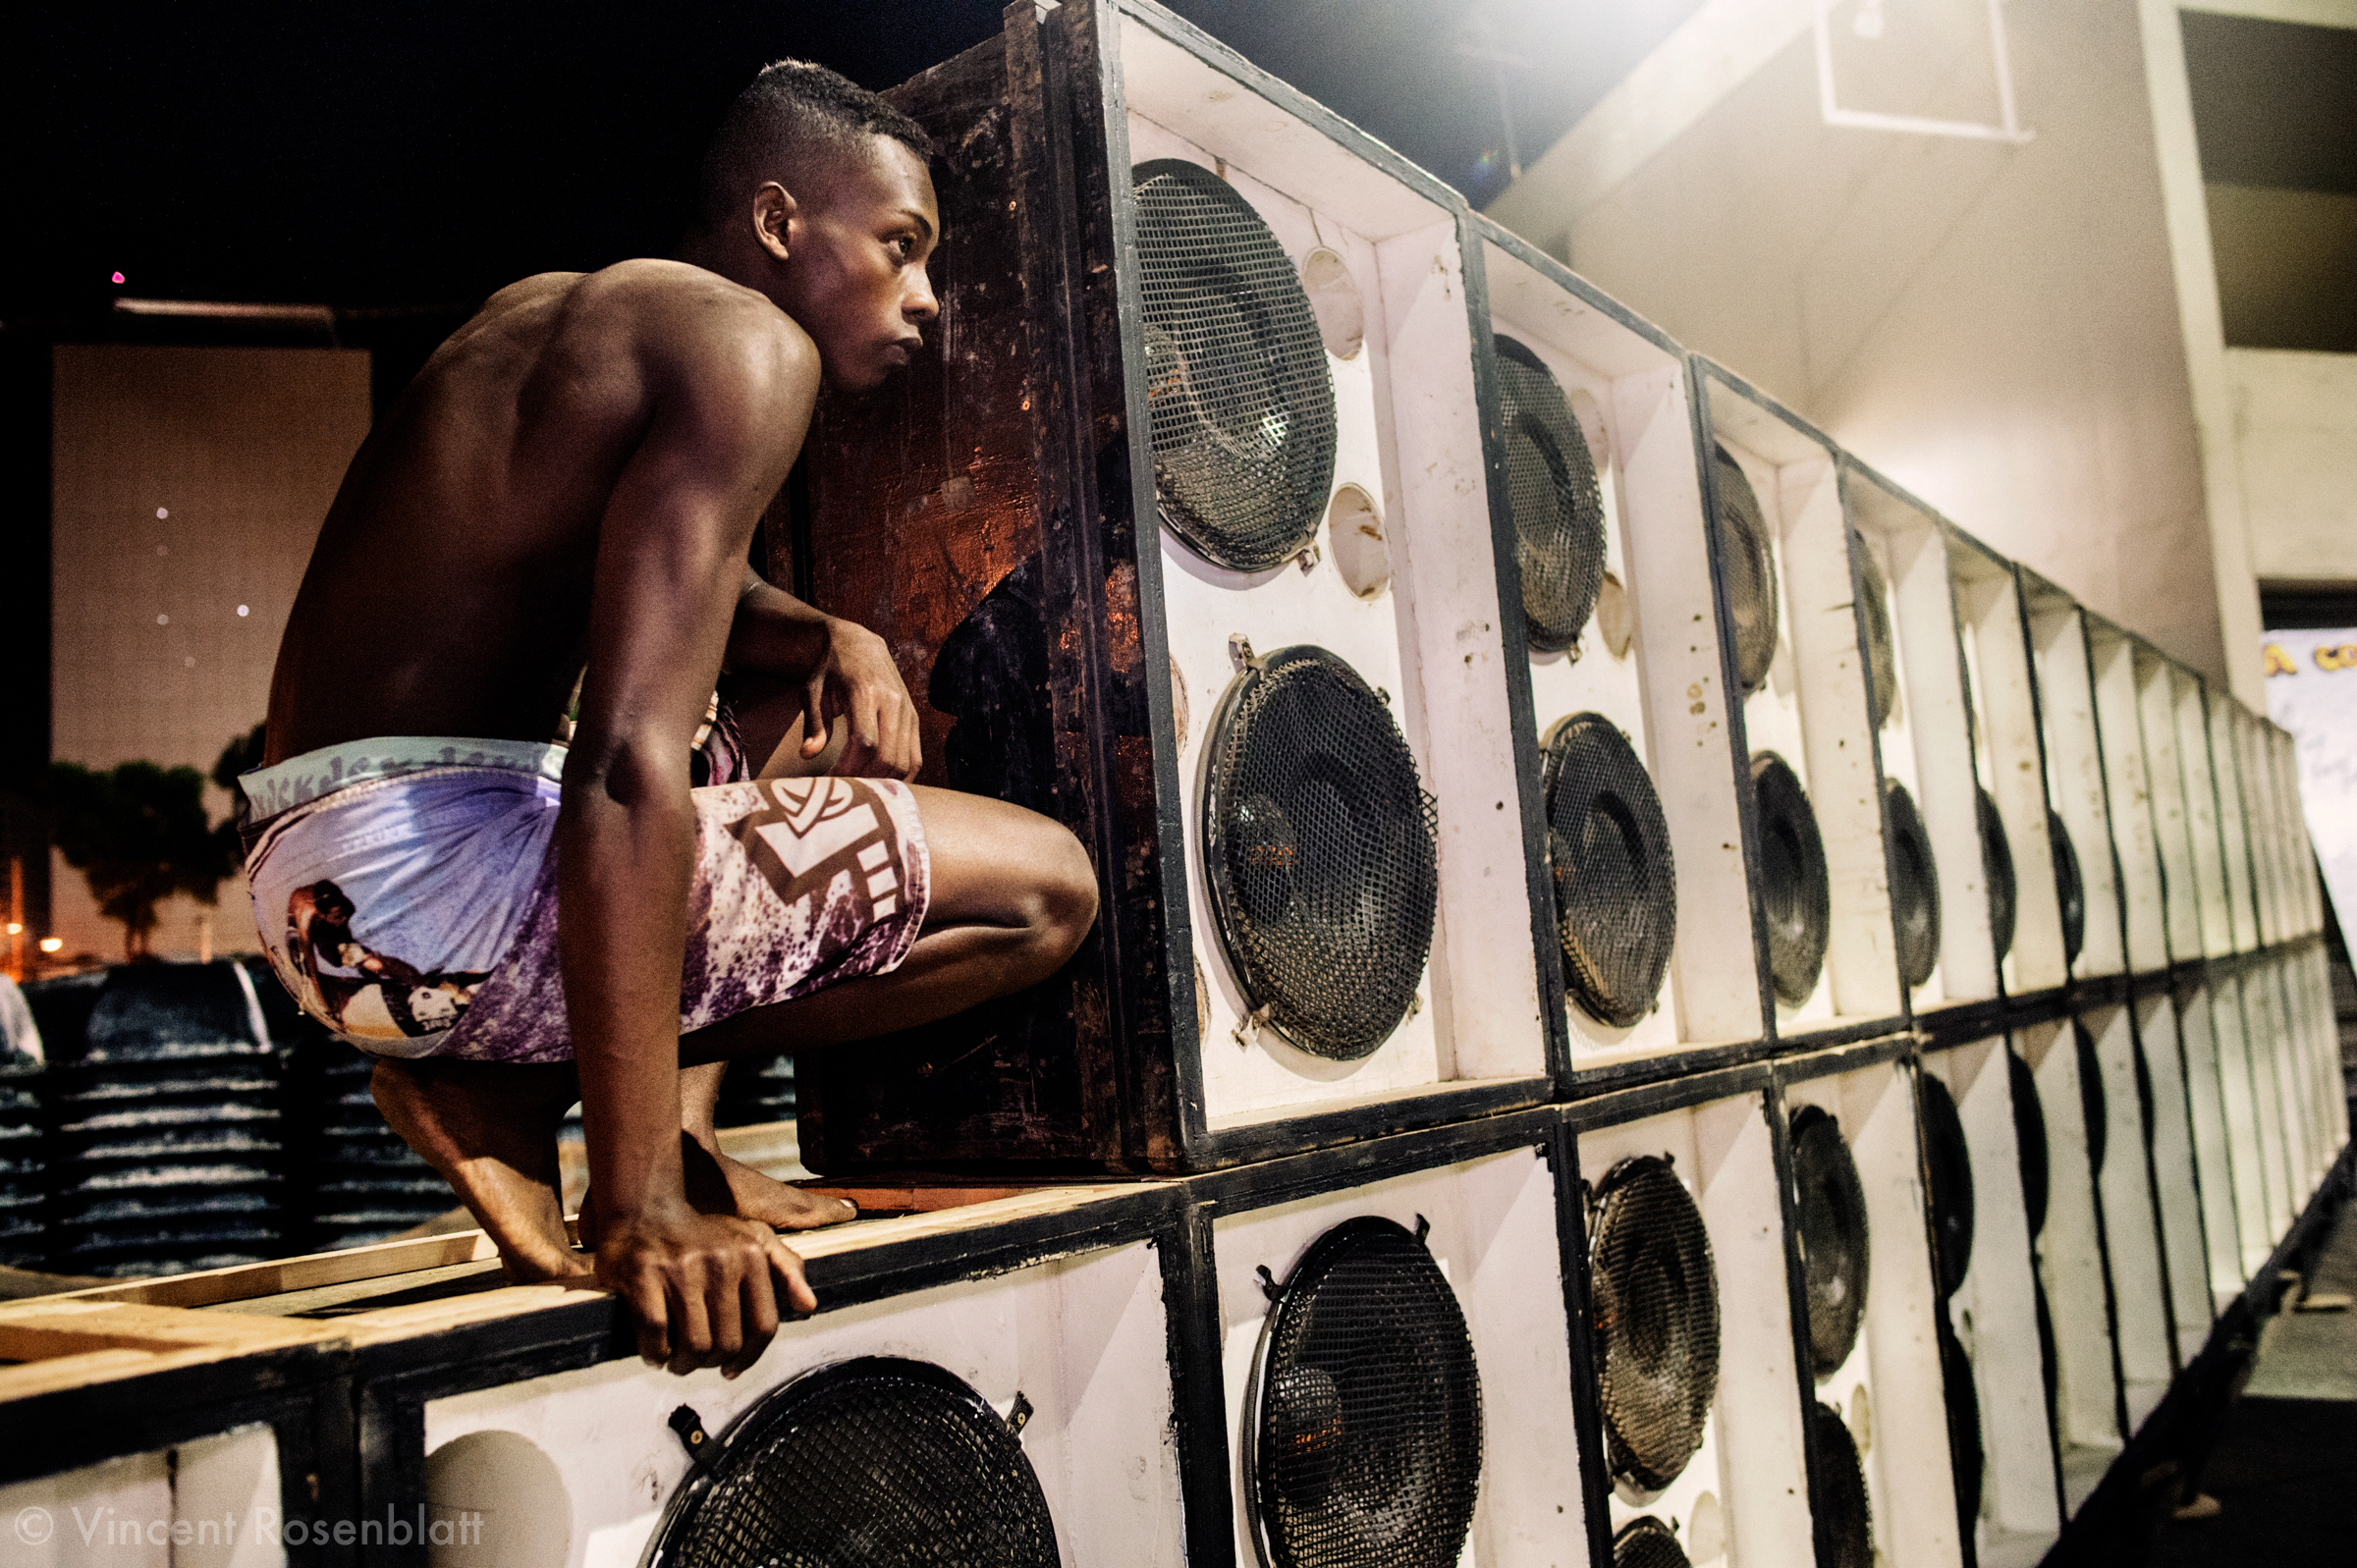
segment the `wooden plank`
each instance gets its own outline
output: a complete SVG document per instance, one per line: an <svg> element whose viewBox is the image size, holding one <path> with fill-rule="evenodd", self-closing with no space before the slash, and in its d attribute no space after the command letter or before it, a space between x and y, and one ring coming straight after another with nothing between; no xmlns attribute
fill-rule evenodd
<svg viewBox="0 0 2357 1568"><path fill-rule="evenodd" d="M47 1299L193 1308L496 1258L496 1249L481 1230L469 1230L430 1236L396 1240L343 1250L102 1286Z"/></svg>
<svg viewBox="0 0 2357 1568"><path fill-rule="evenodd" d="M207 1348L237 1352L338 1339L343 1336L331 1326L289 1320L201 1314L179 1308L111 1302L36 1300L0 1306L0 1360L27 1363L108 1350L130 1350L156 1353Z"/></svg>

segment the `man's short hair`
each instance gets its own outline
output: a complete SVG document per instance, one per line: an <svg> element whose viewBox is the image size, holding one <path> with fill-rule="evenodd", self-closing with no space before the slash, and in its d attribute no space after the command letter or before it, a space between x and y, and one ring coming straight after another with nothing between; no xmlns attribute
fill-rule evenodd
<svg viewBox="0 0 2357 1568"><path fill-rule="evenodd" d="M765 180L776 179L797 193L797 178L807 183L809 168L823 159L850 151L877 135L902 142L922 157L931 158L933 142L915 121L875 94L826 67L791 58L766 67L734 102L711 140L699 176L698 215L703 224L716 226L732 221L747 194Z"/></svg>

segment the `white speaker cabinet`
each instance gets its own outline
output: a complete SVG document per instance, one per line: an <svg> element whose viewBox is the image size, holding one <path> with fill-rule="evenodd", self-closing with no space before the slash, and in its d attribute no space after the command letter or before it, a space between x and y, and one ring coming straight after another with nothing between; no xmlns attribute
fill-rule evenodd
<svg viewBox="0 0 2357 1568"><path fill-rule="evenodd" d="M2137 652L2133 640L2115 625L2082 607L2078 614L2086 633L2098 733L2101 743L2107 806L2118 869L2124 964L2133 972L2152 973L2166 970L2169 960L2161 838L2137 673Z"/></svg>
<svg viewBox="0 0 2357 1568"><path fill-rule="evenodd" d="M2130 635L2131 659L2136 683L2158 852L2163 866L2165 892L2164 920L2169 963L2187 963L2208 953L2206 900L2196 867L2196 832L2187 787L2177 702L2178 674L2176 668L2149 644Z"/></svg>
<svg viewBox="0 0 2357 1568"><path fill-rule="evenodd" d="M2174 989L2169 999L2183 1064L2188 1114L2194 1145L2194 1166L2198 1179L2206 1261L2205 1276L2213 1313L2221 1312L2245 1289L2252 1272L2243 1238L2246 1225L2264 1229L2263 1206L2238 1201L2253 1179L2237 1162L2230 1111L2235 1102L2227 1095L2220 1034L2213 1009L2213 985L2197 976ZM2264 1236L2258 1244L2264 1261Z"/></svg>
<svg viewBox="0 0 2357 1568"><path fill-rule="evenodd" d="M2220 784L2211 743L2207 695L2199 676L2173 663L2167 669L2192 873L2189 881L2199 923L2199 947L2172 956L2225 957L2237 950L2238 942L2229 865L2224 855L2220 821Z"/></svg>
<svg viewBox="0 0 2357 1568"><path fill-rule="evenodd" d="M1225 1493L1205 1492L1206 1517L1229 1538L1211 1560L1265 1564L1254 1515L1257 1477L1249 1469L1265 1332L1277 1308L1272 1291L1285 1285L1319 1239L1348 1221L1376 1217L1420 1237L1462 1313L1480 1387L1481 1462L1474 1509L1461 1561L1468 1568L1542 1568L1590 1563L1590 1527L1583 1489L1564 1269L1560 1116L1536 1110L1191 1178L1185 1186L1192 1211L1189 1250L1202 1273L1190 1298L1217 1314L1217 1370L1194 1370L1220 1391L1226 1441L1216 1470Z"/></svg>
<svg viewBox="0 0 2357 1568"><path fill-rule="evenodd" d="M1859 1447L1869 1484L1876 1553L1894 1568L1939 1568L1963 1562L1946 1425L1933 1414L1944 1410L1943 1374L1936 1330L1937 1285L1928 1231L1913 1061L1890 1045L1872 1045L1779 1060L1777 1113L1784 1118L1811 1105L1834 1116L1854 1160L1865 1196L1869 1240L1867 1300L1857 1343L1844 1364L1815 1379L1813 1396L1839 1412ZM1805 1353L1806 1324L1796 1335Z"/></svg>
<svg viewBox="0 0 2357 1568"><path fill-rule="evenodd" d="M1916 1013L1999 996L1998 963L1992 940L1988 873L1978 822L1973 739L1944 521L1926 506L1863 464L1843 460L1843 492L1857 544L1874 566L1873 577L1860 572L1860 592L1881 581L1895 658L1895 699L1877 735L1882 776L1906 787L1924 819L1937 869L1941 925L1939 964L1910 999Z"/></svg>
<svg viewBox="0 0 2357 1568"><path fill-rule="evenodd" d="M2103 1213L2093 1167L2072 1023L2067 1017L2031 1024L2014 1032L2014 1046L2032 1071L2048 1147L2048 1221L2037 1239L2037 1261L2055 1335L2058 1380L2056 1412L2065 1515L2074 1514L2124 1446L2125 1414L2116 1373L2109 1307Z"/></svg>
<svg viewBox="0 0 2357 1568"><path fill-rule="evenodd" d="M1566 987L1564 1003L1573 1074L1609 1078L1614 1068L1658 1072L1670 1057L1690 1064L1707 1048L1755 1041L1765 1034L1744 874L1738 781L1746 776L1734 755L1712 578L1686 358L1673 343L1522 239L1476 216L1470 223L1489 309L1475 325L1486 354L1504 337L1535 356L1565 394L1593 459L1605 505L1607 579L1595 614L1570 651L1526 653L1534 734L1576 713L1601 713L1626 736L1652 780L1671 833L1677 917L1669 972L1656 1007L1633 1025L1618 1028L1590 1012ZM1504 484L1504 462L1493 468L1493 486Z"/></svg>
<svg viewBox="0 0 2357 1568"><path fill-rule="evenodd" d="M2262 893L2257 879L2237 723L2238 707L2229 693L2210 686L2202 682L2204 710L2217 796L2217 820L2229 905L2230 951L2249 952L2264 945L2258 917Z"/></svg>
<svg viewBox="0 0 2357 1568"><path fill-rule="evenodd" d="M2002 822L2015 877L2015 934L2001 967L2007 995L2015 998L2059 987L2069 978L2048 826L2050 797L2023 605L2012 564L1951 525L1948 536L1950 577L1954 587L1957 624L1964 652L1977 772Z"/></svg>
<svg viewBox="0 0 2357 1568"><path fill-rule="evenodd" d="M2024 568L2016 568L2029 629L2052 807L2068 835L2078 872L2084 923L2080 949L2071 967L2074 978L2122 974L2128 969L2117 858L2091 642L2082 610L2068 594Z"/></svg>
<svg viewBox="0 0 2357 1568"><path fill-rule="evenodd" d="M2046 1405L2033 1241L2022 1181L2007 1048L2001 1035L1923 1054L1920 1069L1945 1084L1956 1105L1971 1162L1974 1222L1968 1266L1948 1306L1951 1325L1974 1369L1986 1467L1975 1543L1980 1568L2030 1567L2053 1546L2061 1523L2054 1434Z"/></svg>
<svg viewBox="0 0 2357 1568"><path fill-rule="evenodd" d="M1563 1112L1574 1130L1581 1182L1592 1190L1623 1160L1663 1157L1693 1199L1709 1233L1721 1314L1720 1380L1701 1445L1671 1486L1650 1499L1615 1490L1607 1505L1613 1533L1647 1514L1673 1528L1695 1568L1748 1568L1806 1560L1811 1537L1795 1333L1786 1282L1782 1217L1765 1094L1770 1071L1761 1066L1715 1072L1573 1103Z"/></svg>
<svg viewBox="0 0 2357 1568"><path fill-rule="evenodd" d="M1747 760L1772 751L1787 764L1806 791L1823 844L1830 887L1830 922L1824 966L1812 991L1796 1000L1767 986L1779 1039L1861 1038L1885 1032L1904 1009L1893 944L1880 789L1836 459L1829 439L1764 394L1709 360L1695 356L1692 373L1702 406L1700 460L1714 516L1727 506L1715 455L1723 450L1741 471L1760 507L1774 566L1779 633L1767 673L1740 703L1739 747ZM1746 800L1754 897L1765 945L1767 922L1757 810ZM1725 602L1731 572L1721 543L1722 639L1733 644L1733 611Z"/></svg>
<svg viewBox="0 0 2357 1568"><path fill-rule="evenodd" d="M2167 988L2156 985L2135 995L2128 1005L2148 1068L2151 1094L2150 1168L2178 1367L2189 1364L2207 1342L2218 1305L2213 1295L2212 1265L2206 1242L2208 1186L2223 1178L2200 1160L2192 1095L2175 1001Z"/></svg>
<svg viewBox="0 0 2357 1568"><path fill-rule="evenodd" d="M2254 877L2258 938L2261 946L2273 946L2289 940L2291 923L2286 903L2287 878L2276 815L2276 802L2271 756L2263 719L2237 703L2231 715Z"/></svg>
<svg viewBox="0 0 2357 1568"><path fill-rule="evenodd" d="M2135 1063L2137 1042L2134 1016L2126 1006L2107 1005L2082 1008L2075 1021L2092 1042L2102 1095L2104 1159L2096 1172L2128 1433L2138 1431L2163 1398L2178 1369L2160 1222L2155 1204L2152 1155L2146 1140Z"/></svg>

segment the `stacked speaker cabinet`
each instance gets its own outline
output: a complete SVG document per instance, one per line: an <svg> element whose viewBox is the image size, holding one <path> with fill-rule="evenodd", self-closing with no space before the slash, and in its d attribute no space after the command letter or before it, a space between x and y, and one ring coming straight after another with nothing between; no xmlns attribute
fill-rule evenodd
<svg viewBox="0 0 2357 1568"><path fill-rule="evenodd" d="M2170 987L2157 982L2135 988L2128 1002L2139 1057L2142 1117L2178 1364L2188 1364L2206 1343L2220 1301L2216 1292L2217 1264L2232 1252L2212 1247L2208 1232L2215 1217L2231 1229L2230 1180L2221 1158L2214 1151L2222 1127L2216 1114L2216 1090L2199 1084L2184 1041L2178 1001ZM2196 1111L2195 1101L2205 1091L2213 1103ZM2214 1200L2211 1187L2222 1189Z"/></svg>
<svg viewBox="0 0 2357 1568"><path fill-rule="evenodd" d="M2293 923L2288 905L2289 882L2277 821L2277 802L2270 743L2265 720L2237 704L2233 711L2233 725L2258 908L2258 928L2261 945L2275 946L2290 939Z"/></svg>
<svg viewBox="0 0 2357 1568"><path fill-rule="evenodd" d="M1997 927L1974 760L1973 728L1965 692L1945 525L1935 513L1872 470L1845 459L1842 480L1846 510L1856 534L1856 589L1871 704L1878 728L1896 952L1919 1024L1936 1030L1935 1013L1999 996Z"/></svg>
<svg viewBox="0 0 2357 1568"><path fill-rule="evenodd" d="M1517 236L1476 217L1467 261L1478 258L1488 310L1476 322L1497 403L1491 492L1502 534L1515 541L1506 600L1522 619L1554 944L1542 946L1550 973L1559 968L1571 1070L1590 1083L1692 1067L1765 1035L1744 870L1739 793L1684 355L1672 343Z"/></svg>
<svg viewBox="0 0 2357 1568"><path fill-rule="evenodd" d="M1942 1343L1959 1509L1971 1530L1978 1568L2025 1568L2043 1558L2060 1528L2060 1511L2047 1347L2050 1325L2036 1273L2033 1247L2047 1205L2043 1132L2020 1132L2014 1079L2024 1068L2001 1035L1924 1054L1921 1062L1925 1162L1935 1254L1945 1304ZM2034 1159L2035 1192L2025 1183L2025 1164Z"/></svg>
<svg viewBox="0 0 2357 1568"><path fill-rule="evenodd" d="M1698 356L1693 362L1704 468L1720 574L1727 686L1740 691L1755 914L1779 1038L1862 1038L1893 1028L1906 1006L1893 943L1881 779L1836 461L1828 438L1727 371Z"/></svg>
<svg viewBox="0 0 2357 1568"><path fill-rule="evenodd" d="M1977 773L1987 796L1987 837L1993 884L2009 876L2012 897L1993 887L1992 902L2008 906L2012 915L2011 941L1999 943L2006 994L2015 998L2056 989L2068 980L2070 951L2051 832L2052 816L2026 620L2012 564L1951 525L1947 538L1958 633L1964 651Z"/></svg>
<svg viewBox="0 0 2357 1568"><path fill-rule="evenodd" d="M787 1323L758 1361L735 1380L709 1370L681 1378L637 1360L629 1313L606 1296L472 1277L472 1291L406 1301L398 1278L337 1323L355 1341L364 1514L475 1524L471 1544L505 1568L630 1562L734 1564L945 1560L1035 1565L1111 1561L1176 1566L1185 1561L1179 1448L1187 1439L1174 1406L1167 1281L1178 1266L1176 1192L1160 1183L1015 1193L796 1236L820 1307L815 1317ZM261 1313L301 1305L261 1299L243 1308ZM423 1564L421 1550L382 1559ZM869 1214L891 1200L865 1192Z"/></svg>
<svg viewBox="0 0 2357 1568"><path fill-rule="evenodd" d="M2109 1115L2091 1115L2090 1098L2101 1095L2102 1081L2081 1047L2084 1036L2067 1016L2016 1029L2013 1041L2027 1070L2016 1081L2016 1104L2024 1133L2043 1146L2044 1223L2034 1230L2039 1282L2049 1314L2054 1347L2056 1423L2065 1516L2076 1512L2124 1444L2127 1424L2111 1324L2115 1305L2106 1255L2107 1229L2098 1172L2109 1158ZM2032 1173L2025 1156L2025 1186Z"/></svg>
<svg viewBox="0 0 2357 1568"><path fill-rule="evenodd" d="M2236 723L2237 707L2229 694L2194 677L2201 688L2200 718L2205 722L2216 801L2216 822L2228 905L2228 951L2248 952L2264 945L2258 918L2260 900L2252 855Z"/></svg>
<svg viewBox="0 0 2357 1568"><path fill-rule="evenodd" d="M2050 838L2066 959L2075 978L2125 974L2128 968L2118 867L2095 684L2095 671L2086 622L2078 604L2063 591L2025 568L2016 568L2029 633L2050 795Z"/></svg>
<svg viewBox="0 0 2357 1568"><path fill-rule="evenodd" d="M2237 1168L2229 1120L2230 1100L2226 1093L2211 983L2191 974L2171 987L2168 1000L2184 1063L2186 1092L2201 1204L2208 1291L2214 1313L2223 1311L2244 1289L2256 1266L2247 1254L2255 1248L2263 1264L2269 1238L2261 1233L2245 1247L2245 1226L2264 1226L2257 1205L2244 1203L2240 1195L2249 1190L2249 1175Z"/></svg>
<svg viewBox="0 0 2357 1568"><path fill-rule="evenodd" d="M2152 1078L2131 1008L2115 1002L2083 1007L2069 1020L2109 1275L2126 1433L2133 1435L2159 1404L2179 1368L2167 1271L2158 1211L2152 1144L2155 1113Z"/></svg>
<svg viewBox="0 0 2357 1568"><path fill-rule="evenodd" d="M2111 826L2118 886L2124 966L2133 973L2165 972L2170 961L2163 847L2140 686L2136 641L2113 623L2082 607L2077 614L2084 628L2106 792L2106 813Z"/></svg>
<svg viewBox="0 0 2357 1568"><path fill-rule="evenodd" d="M1637 1540L1656 1528L1672 1535L1688 1562L1740 1568L1806 1561L1811 1540L1805 1427L1790 1295L1785 1289L1784 1229L1764 1064L1716 1071L1575 1102L1564 1110L1576 1138L1592 1362L1602 1429L1601 1508L1615 1541Z"/></svg>
<svg viewBox="0 0 2357 1568"><path fill-rule="evenodd" d="M1927 1419L1947 1406L1938 1324L1939 1293L1928 1227L1913 1062L1900 1042L1886 1042L1779 1060L1777 1105L1785 1150L1797 1341L1804 1371L1799 1380L1810 1407L1810 1487L1819 1561L1958 1565L1964 1550L1948 1422ZM1871 1545L1860 1540L1850 1501L1855 1498L1871 1523Z"/></svg>
<svg viewBox="0 0 2357 1568"><path fill-rule="evenodd" d="M1567 1265L1570 1169L1561 1115L1543 1108L1191 1178L1186 1184L1189 1326L1204 1351L1188 1381L1193 1424L1214 1437L1197 1451L1203 1487L1189 1495L1190 1563L1265 1568L1316 1562L1412 1562L1533 1567L1610 1562L1585 1503Z"/></svg>
<svg viewBox="0 0 2357 1568"><path fill-rule="evenodd" d="M802 1148L815 1168L969 1162L1165 1169L1208 1167L1545 1101L1561 1059L1558 1009L1542 997L1537 944L1554 940L1536 836L1538 738L1510 696L1526 677L1523 616L1501 614L1502 542L1493 529L1459 201L1448 189L1161 8L1136 0L1087 0L1048 12L1012 7L1006 33L893 93L943 144L942 347L881 413L835 426L783 531L812 601L883 630L923 707L932 780L1035 806L1071 826L1098 865L1102 908L1093 938L1061 978L984 1013L805 1065Z"/></svg>

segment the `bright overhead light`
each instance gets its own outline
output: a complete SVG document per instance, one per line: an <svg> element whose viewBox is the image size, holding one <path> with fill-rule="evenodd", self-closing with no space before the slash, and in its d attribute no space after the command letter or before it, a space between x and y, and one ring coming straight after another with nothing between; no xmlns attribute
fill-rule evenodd
<svg viewBox="0 0 2357 1568"><path fill-rule="evenodd" d="M42 940L38 945L40 950L45 953L55 953L61 950L64 945L61 938L52 937Z"/></svg>

